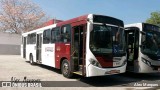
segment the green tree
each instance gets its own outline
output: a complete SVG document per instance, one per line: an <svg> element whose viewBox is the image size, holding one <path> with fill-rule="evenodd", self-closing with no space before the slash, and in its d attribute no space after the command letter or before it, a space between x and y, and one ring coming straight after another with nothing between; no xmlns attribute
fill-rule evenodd
<svg viewBox="0 0 160 90"><path fill-rule="evenodd" d="M160 26L160 11L156 11L158 12L152 12L150 18L149 17L146 21L146 23L148 23Z"/></svg>

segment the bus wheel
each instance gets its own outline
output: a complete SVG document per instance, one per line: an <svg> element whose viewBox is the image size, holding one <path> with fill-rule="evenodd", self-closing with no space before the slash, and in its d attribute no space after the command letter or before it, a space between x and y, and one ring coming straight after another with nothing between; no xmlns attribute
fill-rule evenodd
<svg viewBox="0 0 160 90"><path fill-rule="evenodd" d="M33 55L31 53L30 58L30 64L33 65L34 65L33 59Z"/></svg>
<svg viewBox="0 0 160 90"><path fill-rule="evenodd" d="M61 71L64 77L71 78L73 74L71 71L70 65L68 61L69 60L64 59L66 60L63 60L61 67Z"/></svg>

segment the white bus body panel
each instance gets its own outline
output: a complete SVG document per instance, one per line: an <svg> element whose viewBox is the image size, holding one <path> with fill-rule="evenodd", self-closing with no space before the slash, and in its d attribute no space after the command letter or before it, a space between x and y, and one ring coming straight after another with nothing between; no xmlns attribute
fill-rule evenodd
<svg viewBox="0 0 160 90"><path fill-rule="evenodd" d="M55 67L55 44L43 44L42 47L42 55L41 53L42 59L42 64L53 67Z"/></svg>
<svg viewBox="0 0 160 90"><path fill-rule="evenodd" d="M153 60L148 57L148 56L141 53L140 54L138 60L139 58L139 68L138 73L156 73L160 72L159 70L155 70L150 66L143 62L141 57L142 57L151 63L151 65L160 66L160 61L156 60Z"/></svg>
<svg viewBox="0 0 160 90"><path fill-rule="evenodd" d="M36 44L28 44L30 45L26 45L26 58L29 62L30 58L30 54L32 54L33 58L33 62L36 62Z"/></svg>

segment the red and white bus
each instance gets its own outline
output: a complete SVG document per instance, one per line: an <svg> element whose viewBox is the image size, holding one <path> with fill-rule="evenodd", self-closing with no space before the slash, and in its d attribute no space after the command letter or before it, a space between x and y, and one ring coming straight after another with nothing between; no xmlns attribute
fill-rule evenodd
<svg viewBox="0 0 160 90"><path fill-rule="evenodd" d="M124 26L123 21L120 20L112 17L100 15L88 14L89 15L85 15L55 24L51 25L35 30L25 33L22 34L21 56L26 59L30 61L31 65L36 63L45 65L53 67L59 69L61 69L62 73L65 77L71 77L73 73L81 75L86 77L97 76L116 74L120 73L124 73L126 70L126 60L125 43Z"/></svg>

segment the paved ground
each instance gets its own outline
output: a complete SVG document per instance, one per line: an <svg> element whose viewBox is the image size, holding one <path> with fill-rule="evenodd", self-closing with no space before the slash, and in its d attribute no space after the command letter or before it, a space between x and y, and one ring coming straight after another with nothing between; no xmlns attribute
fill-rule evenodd
<svg viewBox="0 0 160 90"><path fill-rule="evenodd" d="M160 74L136 74L130 73L117 75L113 75L101 77L95 77L87 78L76 75L71 79L68 79L64 77L63 76L59 70L49 67L42 65L32 65L24 59L17 55L0 55L0 81L11 81L11 79L18 79L23 80L25 76L28 79L38 79L41 81L57 81L50 83L46 82L47 84L45 85L54 84L56 85L58 83L62 83L58 85L63 86L72 85L75 87L54 87L54 89L56 89L61 90L59 89L68 90L73 89L80 90L84 89L89 90L94 90L92 89L101 90L107 89L112 90L116 89L121 90L138 90L136 89L140 90L142 89L151 90L149 89L156 90L160 87L134 87L132 86L136 83L142 83L146 81L149 82L157 84L158 81L160 85ZM1 88L0 86L0 90L5 90L16 89L16 90L19 88ZM47 88L44 88L32 88L37 90L41 89L43 90ZM25 89L33 89L31 88L22 88ZM46 89L49 90L52 88L48 88ZM63 82L58 82L58 81L62 81Z"/></svg>

